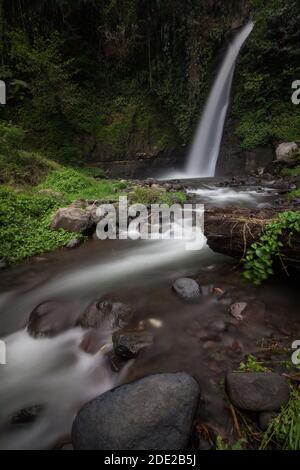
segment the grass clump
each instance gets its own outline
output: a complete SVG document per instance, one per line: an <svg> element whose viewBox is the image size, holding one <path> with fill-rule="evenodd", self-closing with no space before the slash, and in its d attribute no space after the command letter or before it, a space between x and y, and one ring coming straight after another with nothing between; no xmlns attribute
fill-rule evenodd
<svg viewBox="0 0 300 470"><path fill-rule="evenodd" d="M269 369L263 366L261 362L259 362L257 358L253 355L249 355L247 358L246 362L241 362L238 371L241 372L255 373L256 372L267 372L270 370Z"/></svg>
<svg viewBox="0 0 300 470"><path fill-rule="evenodd" d="M56 171L51 172L45 181L39 185L39 189L45 190L46 189L54 191L62 195L66 202L70 203L78 199L94 200L117 199L121 193L119 192L123 189L125 189L123 184L117 182L105 180L97 181L93 177L89 176L86 170L67 168L63 168Z"/></svg>
<svg viewBox="0 0 300 470"><path fill-rule="evenodd" d="M166 192L162 190L158 189L146 188L141 187L135 189L132 198L132 203L138 203L147 205L156 204L166 204L170 206L177 203L183 204L187 201L187 197L185 193L179 191L177 192Z"/></svg>
<svg viewBox="0 0 300 470"><path fill-rule="evenodd" d="M53 212L59 208L60 204L59 200L52 196L35 193L31 191L25 192L19 192L3 185L0 189L0 259L4 259L7 263L15 263L38 254L52 251L63 246L74 237L74 234L67 232L63 230L53 231L49 228Z"/></svg>
<svg viewBox="0 0 300 470"><path fill-rule="evenodd" d="M239 440L232 444L231 445L227 443L223 440L221 436L218 436L216 440L216 450L223 451L232 450L234 451L245 450L245 446L247 445L247 440L244 438L240 438Z"/></svg>
<svg viewBox="0 0 300 470"><path fill-rule="evenodd" d="M277 417L273 419L263 437L261 444L260 449L265 450L272 444L283 450L300 450L300 396L298 391L294 388L292 388L289 402L282 408L280 413Z"/></svg>

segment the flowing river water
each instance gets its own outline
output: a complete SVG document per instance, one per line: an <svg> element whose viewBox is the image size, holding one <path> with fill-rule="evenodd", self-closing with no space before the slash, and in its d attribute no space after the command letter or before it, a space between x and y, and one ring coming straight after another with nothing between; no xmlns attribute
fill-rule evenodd
<svg viewBox="0 0 300 470"><path fill-rule="evenodd" d="M230 433L231 423L223 396L220 382L227 371L236 368L246 355L264 353L265 359L280 364L274 344L281 345L283 349L290 346L286 342L300 326L299 309L300 294L291 281L270 281L260 288L255 288L242 280L240 270L235 261L211 251L206 245L199 251L186 251L184 241L90 241L74 251L62 250L2 272L0 276L0 337L5 339L7 350L7 365L0 367L1 382L0 393L0 448L50 448L68 439L73 418L82 404L119 384L158 372L188 371L198 379L202 393L202 418L218 433ZM133 306L134 314L130 324L133 329L151 331L155 337L153 345L141 351L135 360L116 363L111 352L111 332L104 327L97 336L96 354L91 354L81 347L87 333L77 326L78 318L91 302L101 298L125 303ZM45 301L60 301L70 308L56 310L47 321L61 333L53 338L34 339L25 331L30 314L35 307ZM225 205L236 204L236 199L246 206L269 199L271 195L253 191L249 193L215 188L205 189L196 190L200 199L204 197L206 203L218 204L221 196ZM202 288L203 294L199 303L190 305L182 301L172 290L173 280L183 276L191 276L197 280ZM247 306L241 322L227 311L228 305L237 301L247 302ZM40 407L36 420L18 420L18 411L34 406ZM212 293L222 291L221 297Z"/></svg>

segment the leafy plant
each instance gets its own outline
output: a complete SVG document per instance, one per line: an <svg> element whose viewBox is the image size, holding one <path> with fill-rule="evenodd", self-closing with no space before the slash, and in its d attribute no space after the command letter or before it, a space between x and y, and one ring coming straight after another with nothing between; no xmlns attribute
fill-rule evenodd
<svg viewBox="0 0 300 470"><path fill-rule="evenodd" d="M61 194L65 200L65 201L69 203L79 199L94 200L99 199L103 200L108 199L117 199L119 195L118 192L125 187L119 183L108 180L103 180L97 181L92 177L87 175L86 170L60 167L60 169L50 173L45 181L39 185L38 189L46 190L45 189L54 191Z"/></svg>
<svg viewBox="0 0 300 470"><path fill-rule="evenodd" d="M259 362L257 358L253 355L249 355L247 358L246 362L241 362L241 363L238 370L240 372L267 372L269 369L263 366L261 362Z"/></svg>
<svg viewBox="0 0 300 470"><path fill-rule="evenodd" d="M236 451L244 450L247 443L247 440L244 438L242 438L237 441L231 445L227 443L223 440L221 436L218 436L216 440L216 450L225 451L231 450Z"/></svg>
<svg viewBox="0 0 300 470"><path fill-rule="evenodd" d="M248 251L244 260L244 277L248 280L252 281L257 286L261 285L269 276L274 274L273 264L276 258L283 259L282 248L284 247L283 240L284 234L287 238L287 243L291 243L292 236L296 233L300 233L300 212L292 212L290 211L279 214L278 218L269 223L266 227L263 234L258 242L254 243Z"/></svg>
<svg viewBox="0 0 300 470"><path fill-rule="evenodd" d="M0 189L0 258L10 263L18 262L32 256L42 253L52 251L64 245L74 237L74 234L62 230L54 231L49 228L50 223L53 212L59 208L61 201L50 195L38 194L31 191L25 192L17 192L11 188L3 186Z"/></svg>
<svg viewBox="0 0 300 470"><path fill-rule="evenodd" d="M282 408L280 413L277 417L273 419L265 433L264 433L260 448L262 450L267 448L272 444L277 445L282 450L300 450L300 396L298 391L292 387L289 402Z"/></svg>

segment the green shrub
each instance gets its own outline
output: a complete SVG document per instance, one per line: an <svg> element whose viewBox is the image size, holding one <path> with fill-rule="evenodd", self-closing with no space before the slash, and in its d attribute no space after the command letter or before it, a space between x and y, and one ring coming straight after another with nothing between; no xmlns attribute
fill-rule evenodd
<svg viewBox="0 0 300 470"><path fill-rule="evenodd" d="M298 391L292 387L289 401L286 406L282 407L279 415L273 419L267 430L264 434L260 448L263 450L267 449L271 445L275 445L281 450L300 450L300 396Z"/></svg>
<svg viewBox="0 0 300 470"><path fill-rule="evenodd" d="M261 362L259 362L255 356L251 355L250 354L247 358L246 362L242 362L239 367L238 371L241 372L267 372L269 369L263 366Z"/></svg>
<svg viewBox="0 0 300 470"><path fill-rule="evenodd" d="M28 152L23 149L25 134L23 129L5 122L0 122L0 183L4 184L27 185L33 185L37 184L43 179L44 179L50 170L56 168L56 164L33 152Z"/></svg>
<svg viewBox="0 0 300 470"><path fill-rule="evenodd" d="M0 259L4 259L10 263L18 262L32 256L46 252L52 251L64 245L74 237L74 234L63 231L65 230L54 231L50 230L49 226L53 212L59 207L59 201L55 197L27 192L17 192L11 188L3 186L0 189Z"/></svg>
<svg viewBox="0 0 300 470"><path fill-rule="evenodd" d="M266 227L263 234L257 243L254 243L248 251L244 260L244 277L258 286L271 275L274 274L273 266L275 258L282 258L282 252L283 244L282 239L283 235L288 236L289 241L293 235L300 232L300 212L284 212L279 215L277 219L269 223Z"/></svg>
<svg viewBox="0 0 300 470"><path fill-rule="evenodd" d="M39 189L49 189L61 194L67 202L72 202L80 199L93 200L118 199L119 195L118 191L120 191L120 183L107 180L96 181L95 179L86 175L86 170L68 168L64 168L59 170L51 172L45 181L39 185Z"/></svg>
<svg viewBox="0 0 300 470"><path fill-rule="evenodd" d="M293 104L291 100L292 92L292 84L299 74L300 52L299 41L297 41L300 10L300 4L298 0L270 0L266 2L262 0L253 0L257 9L255 13L255 26L246 44L245 51L241 58L237 72L236 85L233 108L233 114L238 120L237 134L240 138L242 149L252 149L278 141L292 141L300 139L300 107Z"/></svg>

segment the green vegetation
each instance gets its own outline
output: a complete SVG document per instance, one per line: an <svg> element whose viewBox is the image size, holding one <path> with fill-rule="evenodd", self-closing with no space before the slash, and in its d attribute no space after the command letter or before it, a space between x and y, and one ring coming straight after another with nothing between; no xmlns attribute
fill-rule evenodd
<svg viewBox="0 0 300 470"><path fill-rule="evenodd" d="M23 150L25 134L24 130L9 123L0 122L0 184L23 185L33 185L38 183L46 176L49 171L56 168L56 164L42 157L36 153Z"/></svg>
<svg viewBox="0 0 300 470"><path fill-rule="evenodd" d="M247 440L243 438L240 439L231 445L227 443L223 440L221 436L218 436L216 440L216 445L215 443L216 449L217 450L222 451L233 450L231 451L236 451L245 450L247 444Z"/></svg>
<svg viewBox="0 0 300 470"><path fill-rule="evenodd" d="M63 168L56 171L51 172L45 181L39 185L37 189L42 190L48 190L56 192L61 195L65 202L66 203L70 203L76 200L99 200L112 199L117 200L119 196L118 191L124 189L124 185L120 183L107 180L98 181L88 175L86 170L67 168Z"/></svg>
<svg viewBox="0 0 300 470"><path fill-rule="evenodd" d="M35 255L53 250L64 245L75 236L62 230L56 231L49 230L51 215L60 205L60 201L53 196L39 194L32 192L19 192L3 185L0 189L0 258L10 263L14 263Z"/></svg>
<svg viewBox="0 0 300 470"><path fill-rule="evenodd" d="M1 18L0 75L8 84L8 106L1 110L2 119L12 120L27 130L26 142L30 150L34 149L49 158L64 164L81 164L90 159L117 158L121 156L142 153L156 154L161 151L171 151L190 139L205 101L215 65L215 56L234 20L243 8L238 0L210 4L205 0L193 1L169 0L148 2L149 0L75 0L29 2L25 0L2 0Z"/></svg>
<svg viewBox="0 0 300 470"><path fill-rule="evenodd" d="M243 55L239 67L234 100L233 113L238 120L237 134L240 138L242 148L251 149L278 141L292 141L300 139L300 107L293 104L291 100L292 92L292 83L298 78L300 71L299 20L300 10L300 4L298 0L270 0L256 2L255 27L247 43L246 48L247 53Z"/></svg>
<svg viewBox="0 0 300 470"><path fill-rule="evenodd" d="M291 243L292 237L295 233L300 232L300 212L284 212L279 215L277 219L272 221L266 226L263 234L258 242L253 244L246 254L244 261L244 277L258 286L270 276L274 274L274 270L273 267L275 259L280 259L284 264L284 258L282 253L283 243L283 236L287 237L287 243Z"/></svg>
<svg viewBox="0 0 300 470"><path fill-rule="evenodd" d="M91 177L86 175L85 171L65 168L60 168L49 173L45 181L37 186L17 190L7 186L0 186L0 258L10 263L18 262L31 256L54 250L64 245L73 238L74 234L62 230L53 231L49 228L54 212L59 208L65 206L78 199L94 200L99 199L103 200L110 199L117 200L120 191L124 189L124 184L104 180L99 182Z"/></svg>
<svg viewBox="0 0 300 470"><path fill-rule="evenodd" d="M154 204L166 204L170 206L177 203L184 204L187 200L187 196L182 192L166 192L158 189L140 188L136 188L132 196L132 203L139 203L147 205Z"/></svg>
<svg viewBox="0 0 300 470"><path fill-rule="evenodd" d="M0 179L2 184L0 188L0 258L9 263L15 263L32 256L54 250L64 245L73 238L74 234L63 231L53 231L49 228L53 215L58 208L64 207L77 200L110 200L117 201L124 191L130 189L130 183L108 180L104 179L102 170L97 168L76 168L66 167L45 158L35 153L23 150L25 133L21 127L0 123ZM185 202L186 196L181 192L168 193L147 188L136 188L133 196L134 202L147 203L165 203L170 205L176 202Z"/></svg>
<svg viewBox="0 0 300 470"><path fill-rule="evenodd" d="M287 405L282 408L280 414L274 419L272 421L263 436L260 449L265 449L271 446L275 446L282 450L300 450L300 396L298 391L292 387L290 399Z"/></svg>
<svg viewBox="0 0 300 470"><path fill-rule="evenodd" d="M263 366L261 362L259 362L257 358L253 355L249 355L247 358L246 362L242 362L239 367L238 371L241 372L267 372L269 369Z"/></svg>

